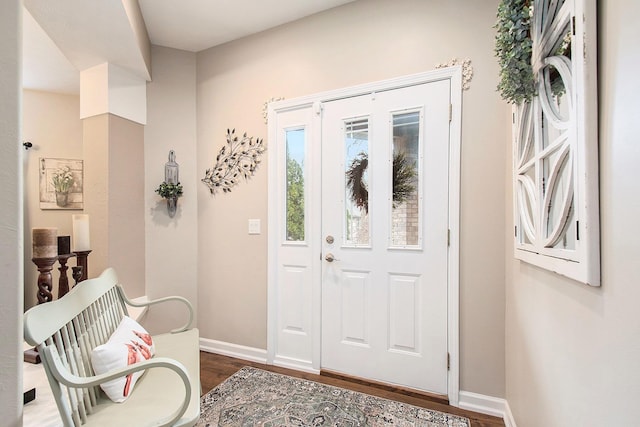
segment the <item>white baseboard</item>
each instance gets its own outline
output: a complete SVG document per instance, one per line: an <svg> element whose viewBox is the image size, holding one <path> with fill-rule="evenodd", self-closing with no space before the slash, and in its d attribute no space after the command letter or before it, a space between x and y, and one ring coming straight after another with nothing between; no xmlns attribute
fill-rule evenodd
<svg viewBox="0 0 640 427"><path fill-rule="evenodd" d="M512 413L509 405L507 401L506 403L504 419L505 425L507 427L517 427Z"/></svg>
<svg viewBox="0 0 640 427"><path fill-rule="evenodd" d="M311 361L307 361L299 359L292 358L280 356L275 356L273 363L273 365L287 368L310 373L314 374L318 374L321 372L317 369L313 368Z"/></svg>
<svg viewBox="0 0 640 427"><path fill-rule="evenodd" d="M230 343L214 340L204 338L200 338L200 350L211 353L219 354L259 363L267 364L267 352L266 350ZM311 373L319 374L319 370L313 368L310 362L297 359L279 356L274 359L273 365Z"/></svg>
<svg viewBox="0 0 640 427"><path fill-rule="evenodd" d="M494 416L499 417L503 419L506 427L517 427L514 420L508 402L504 399L460 390L458 406L463 409Z"/></svg>
<svg viewBox="0 0 640 427"><path fill-rule="evenodd" d="M219 354L265 364L267 363L267 352L266 350L230 343L214 340L204 338L200 338L200 350L211 353Z"/></svg>

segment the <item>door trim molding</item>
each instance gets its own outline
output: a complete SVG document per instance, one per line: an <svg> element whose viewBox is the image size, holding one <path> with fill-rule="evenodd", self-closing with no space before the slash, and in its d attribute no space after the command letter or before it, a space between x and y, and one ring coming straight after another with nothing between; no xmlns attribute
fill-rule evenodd
<svg viewBox="0 0 640 427"><path fill-rule="evenodd" d="M458 66L451 76L451 116L450 127L449 190L449 226L450 234L448 258L449 275L448 288L448 346L450 358L450 368L448 382L448 396L451 405L458 406L459 396L459 363L460 359L459 348L459 289L460 217L461 158L462 83L462 68Z"/></svg>
<svg viewBox="0 0 640 427"><path fill-rule="evenodd" d="M459 371L460 367L459 340L459 267L461 147L462 87L462 67L458 65L426 72L329 91L293 99L273 102L268 105L268 136L270 144L277 142L277 114L300 109L313 108L313 122L310 130L312 139L320 138L321 110L321 103L370 93L390 90L442 80L450 80L451 114L449 141L449 180L448 219L450 234L448 253L447 314L447 345L450 358L450 368L448 372L448 397L451 405L458 406L459 400ZM273 195L277 194L278 176L277 171L278 149L271 147L268 151L268 252L267 363L277 365L282 362L283 356L277 354L277 345L278 309L277 304L278 292L277 281L278 263L277 256L279 240L278 215L278 202ZM313 345L311 361L301 361L299 368L289 360L286 367L303 370L321 370L321 281L313 279L312 287L312 325ZM320 204L313 205L312 218L320 218ZM320 276L320 268L312 274ZM322 250L319 245L318 254Z"/></svg>

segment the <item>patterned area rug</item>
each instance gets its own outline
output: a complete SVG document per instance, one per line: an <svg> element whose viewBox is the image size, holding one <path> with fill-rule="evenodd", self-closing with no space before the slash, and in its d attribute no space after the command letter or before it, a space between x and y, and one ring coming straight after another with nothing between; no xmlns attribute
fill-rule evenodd
<svg viewBox="0 0 640 427"><path fill-rule="evenodd" d="M263 426L268 427L291 426L411 426L434 427L469 427L469 420L465 418L376 397L307 380L295 378L250 367L245 367L239 371L201 398L201 416L197 426L207 427L222 426Z"/></svg>

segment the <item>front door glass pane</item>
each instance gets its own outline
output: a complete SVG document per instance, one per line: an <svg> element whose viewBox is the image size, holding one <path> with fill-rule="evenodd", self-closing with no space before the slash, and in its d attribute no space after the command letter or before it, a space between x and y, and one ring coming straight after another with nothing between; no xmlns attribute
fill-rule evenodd
<svg viewBox="0 0 640 427"><path fill-rule="evenodd" d="M305 129L286 130L286 241L305 241L305 184L304 180L305 136Z"/></svg>
<svg viewBox="0 0 640 427"><path fill-rule="evenodd" d="M393 140L392 179L392 194L391 203L392 213L391 236L391 246L398 247L417 247L419 243L420 221L419 184L420 130L420 111L393 115Z"/></svg>
<svg viewBox="0 0 640 427"><path fill-rule="evenodd" d="M345 121L344 125L345 133L344 137L345 155L345 193L344 244L350 246L368 246L370 242L369 217L369 194L371 190L369 186L369 121L367 117Z"/></svg>

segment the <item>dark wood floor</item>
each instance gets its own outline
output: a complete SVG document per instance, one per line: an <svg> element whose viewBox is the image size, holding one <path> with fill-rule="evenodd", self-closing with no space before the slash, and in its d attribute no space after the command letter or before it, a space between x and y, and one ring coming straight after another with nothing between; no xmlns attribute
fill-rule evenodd
<svg viewBox="0 0 640 427"><path fill-rule="evenodd" d="M244 366L251 366L266 370L340 387L422 407L467 417L471 420L471 427L505 427L503 419L456 408L426 396L418 396L387 390L383 388L325 375L316 375L274 366L262 364L205 352L201 352L201 379L203 394L215 387Z"/></svg>

